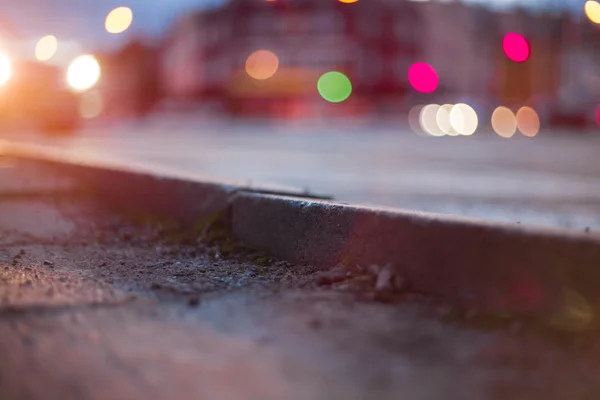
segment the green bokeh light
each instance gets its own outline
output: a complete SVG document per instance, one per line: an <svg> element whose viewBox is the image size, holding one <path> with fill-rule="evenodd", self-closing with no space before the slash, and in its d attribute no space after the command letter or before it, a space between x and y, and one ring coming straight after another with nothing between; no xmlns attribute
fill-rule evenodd
<svg viewBox="0 0 600 400"><path fill-rule="evenodd" d="M352 92L352 85L348 77L342 73L335 71L331 71L322 75L319 79L317 85L318 90L321 96L326 100L333 103L337 103L342 102L350 96Z"/></svg>

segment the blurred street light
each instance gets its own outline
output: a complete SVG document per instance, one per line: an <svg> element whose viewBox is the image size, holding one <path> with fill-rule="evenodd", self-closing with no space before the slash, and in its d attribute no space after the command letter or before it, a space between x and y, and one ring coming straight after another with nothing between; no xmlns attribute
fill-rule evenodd
<svg viewBox="0 0 600 400"><path fill-rule="evenodd" d="M125 31L131 26L133 19L133 14L132 10L128 7L118 7L109 12L105 20L105 27L108 33L117 34L121 33Z"/></svg>
<svg viewBox="0 0 600 400"><path fill-rule="evenodd" d="M246 60L245 69L249 76L257 80L264 80L270 78L277 72L279 65L279 59L273 52L266 50L258 50L250 55Z"/></svg>
<svg viewBox="0 0 600 400"><path fill-rule="evenodd" d="M453 106L449 104L444 105L440 106L436 113L436 123L440 131L447 135L452 136L456 136L457 134L452 128L450 121L450 113Z"/></svg>
<svg viewBox="0 0 600 400"><path fill-rule="evenodd" d="M91 88L98 82L101 74L100 66L96 58L92 55L81 55L73 60L69 66L67 72L67 82L75 91L84 91Z"/></svg>
<svg viewBox="0 0 600 400"><path fill-rule="evenodd" d="M524 62L529 58L530 54L530 48L529 44L526 39L522 35L512 32L507 34L506 34L503 40L503 49L507 57L511 60L519 63Z"/></svg>
<svg viewBox="0 0 600 400"><path fill-rule="evenodd" d="M414 63L409 69L408 74L408 79L412 87L419 92L424 93L432 93L437 89L439 81L438 75L434 68L430 65L422 62Z"/></svg>
<svg viewBox="0 0 600 400"><path fill-rule="evenodd" d="M478 126L478 117L476 111L470 106L466 104L461 103L455 105L452 109L450 113L450 122L454 130L458 133L462 135L469 136L473 134L477 130Z"/></svg>
<svg viewBox="0 0 600 400"><path fill-rule="evenodd" d="M439 137L444 136L444 132L439 129L437 122L437 114L440 108L440 106L436 104L429 104L422 108L419 118L420 122L421 129L428 134L435 137Z"/></svg>
<svg viewBox="0 0 600 400"><path fill-rule="evenodd" d="M595 0L589 0L585 2L584 9L586 15L590 21L596 24L600 24L600 3L599 3Z"/></svg>
<svg viewBox="0 0 600 400"><path fill-rule="evenodd" d="M333 103L339 103L344 101L352 94L352 85L347 76L340 72L335 71L331 71L322 75L319 79L317 85L318 93L326 100Z"/></svg>
<svg viewBox="0 0 600 400"><path fill-rule="evenodd" d="M38 61L46 61L52 58L55 54L57 50L58 44L56 37L52 35L46 35L39 40L36 45L35 52L35 56Z"/></svg>
<svg viewBox="0 0 600 400"><path fill-rule="evenodd" d="M517 127L517 120L514 114L510 109L506 107L501 106L496 108L492 115L491 121L494 131L500 136L504 138L510 138L516 133Z"/></svg>
<svg viewBox="0 0 600 400"><path fill-rule="evenodd" d="M538 133L540 129L540 121L539 117L537 113L533 108L529 107L523 107L518 110L516 116L518 128L522 134L528 137L535 137Z"/></svg>

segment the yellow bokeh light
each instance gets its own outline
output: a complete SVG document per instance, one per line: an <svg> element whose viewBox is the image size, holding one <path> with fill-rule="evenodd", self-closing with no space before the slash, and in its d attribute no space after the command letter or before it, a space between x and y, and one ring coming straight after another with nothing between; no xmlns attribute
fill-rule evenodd
<svg viewBox="0 0 600 400"><path fill-rule="evenodd" d="M279 59L273 52L266 50L260 50L251 54L246 61L245 68L248 75L253 78L259 80L264 80L273 76L276 72L279 66Z"/></svg>
<svg viewBox="0 0 600 400"><path fill-rule="evenodd" d="M349 4L358 2L358 0L337 0L342 3Z"/></svg>
<svg viewBox="0 0 600 400"><path fill-rule="evenodd" d="M118 7L109 12L105 20L105 27L108 32L114 34L118 34L123 32L128 29L131 25L133 20L133 14L132 10L128 7Z"/></svg>
<svg viewBox="0 0 600 400"><path fill-rule="evenodd" d="M74 90L83 91L91 88L98 82L101 74L100 66L96 58L92 55L81 55L73 60L69 66L67 72L67 82Z"/></svg>
<svg viewBox="0 0 600 400"><path fill-rule="evenodd" d="M12 73L12 63L10 59L6 54L2 53L0 53L0 85L5 83L9 80Z"/></svg>
<svg viewBox="0 0 600 400"><path fill-rule="evenodd" d="M104 104L102 96L98 91L93 91L84 94L80 99L79 106L79 112L81 117L87 119L95 118L100 115L103 110Z"/></svg>
<svg viewBox="0 0 600 400"><path fill-rule="evenodd" d="M58 42L56 37L52 35L48 35L43 37L37 42L35 50L35 56L37 60L42 61L46 61L52 58L55 54L57 50L58 46Z"/></svg>
<svg viewBox="0 0 600 400"><path fill-rule="evenodd" d="M600 24L600 3L599 3L595 0L587 0L584 6L585 13L589 20L594 23L596 24Z"/></svg>
<svg viewBox="0 0 600 400"><path fill-rule="evenodd" d="M439 129L437 122L437 114L440 108L440 106L436 104L431 104L422 108L419 118L421 129L426 133L430 135L435 137L439 137L444 136L444 132Z"/></svg>
<svg viewBox="0 0 600 400"><path fill-rule="evenodd" d="M524 135L528 137L535 137L538 133L540 129L540 121L539 117L537 113L533 108L529 107L523 107L519 109L516 115L518 130Z"/></svg>
<svg viewBox="0 0 600 400"><path fill-rule="evenodd" d="M517 129L517 120L513 112L509 109L501 106L496 108L492 115L491 121L492 127L496 133L500 136L504 138L511 138L515 133Z"/></svg>
<svg viewBox="0 0 600 400"><path fill-rule="evenodd" d="M478 118L477 114L474 109L470 106L466 104L461 103L455 105L452 109L450 113L450 122L453 129L455 131L459 134L467 136L474 134L478 127Z"/></svg>

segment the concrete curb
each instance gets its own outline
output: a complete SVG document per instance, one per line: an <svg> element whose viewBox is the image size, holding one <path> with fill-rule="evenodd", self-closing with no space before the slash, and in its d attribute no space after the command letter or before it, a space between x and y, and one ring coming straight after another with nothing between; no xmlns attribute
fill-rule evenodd
<svg viewBox="0 0 600 400"><path fill-rule="evenodd" d="M157 213L189 226L217 215L222 216L234 235L244 243L267 250L281 259L327 267L339 264L390 265L407 280L413 290L441 297L467 307L501 314L533 313L570 324L578 324L583 317L587 324L594 323L600 309L600 235L556 229L544 229L410 211L352 206L302 196L301 191L276 192L265 189L213 183L156 175L131 169L127 170L61 159L59 154L47 154L45 149L4 147L4 153L16 157L20 166L46 174L51 173L81 183L104 203L148 213Z"/></svg>
<svg viewBox="0 0 600 400"><path fill-rule="evenodd" d="M260 184L244 185L238 182L224 182L202 176L198 177L188 174L179 174L175 171L157 171L137 166L126 166L71 156L59 150L28 144L1 143L0 154L12 158L19 170L26 173L21 175L21 179L26 181L26 186L31 186L31 182L52 182L47 186L53 186L58 190L59 186L67 185L74 190L92 192L106 204L140 212L156 214L176 221L184 227L192 226L207 218L213 219L216 214L224 212L229 206L231 199L240 191L258 193L299 196L305 198L327 199L327 196L312 194L300 189L268 184Z"/></svg>
<svg viewBox="0 0 600 400"><path fill-rule="evenodd" d="M543 229L409 211L360 207L313 200L246 193L236 197L232 205L232 230L239 239L251 245L267 249L276 256L294 262L331 266L338 264L357 265L389 265L405 277L414 290L442 297L477 310L498 313L540 313L553 318L570 318L572 313L588 312L590 307L600 310L600 236L556 229Z"/></svg>

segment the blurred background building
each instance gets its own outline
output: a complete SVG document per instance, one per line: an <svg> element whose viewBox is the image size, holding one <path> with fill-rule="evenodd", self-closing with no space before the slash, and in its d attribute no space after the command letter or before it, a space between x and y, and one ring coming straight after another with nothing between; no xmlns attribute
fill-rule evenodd
<svg viewBox="0 0 600 400"><path fill-rule="evenodd" d="M405 115L414 104L470 102L484 115L499 105L518 107L528 105L535 108L545 123L587 124L594 120L594 111L600 91L600 81L594 72L598 63L599 30L587 21L582 21L565 12L524 10L497 11L481 6L468 5L461 2L418 2L402 0L374 0L349 3L338 1L308 0L230 0L223 5L187 14L175 21L157 47L137 43L141 56L128 55L134 48L110 55L106 62L120 71L104 85L109 97L117 98L132 85L144 92L144 100L127 99L133 109L148 110L157 102L186 105L229 114L298 117L338 114L365 115ZM323 73L334 70L344 73L352 82L352 96L342 103L333 105L320 98L316 82ZM408 69L416 62L424 62L434 67L440 81L432 93L420 93L412 88L408 78ZM526 60L517 63L506 56L502 46L503 37L511 31L526 38L531 50ZM250 60L260 50L269 51L276 64L268 77L257 79L248 71ZM141 87L155 85L147 90Z"/></svg>

